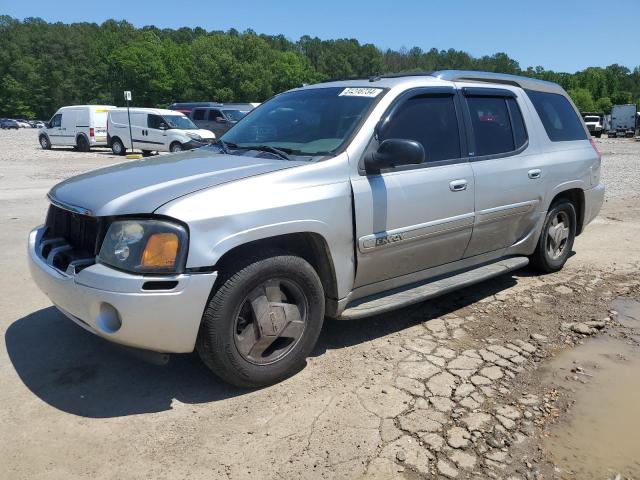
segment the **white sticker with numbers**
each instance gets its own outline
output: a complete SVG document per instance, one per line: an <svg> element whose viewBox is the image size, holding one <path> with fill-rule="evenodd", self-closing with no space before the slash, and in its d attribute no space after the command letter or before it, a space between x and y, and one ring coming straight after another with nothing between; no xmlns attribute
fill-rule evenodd
<svg viewBox="0 0 640 480"><path fill-rule="evenodd" d="M381 93L383 89L377 88L355 87L350 87L344 89L338 96L347 96L368 97L375 97Z"/></svg>

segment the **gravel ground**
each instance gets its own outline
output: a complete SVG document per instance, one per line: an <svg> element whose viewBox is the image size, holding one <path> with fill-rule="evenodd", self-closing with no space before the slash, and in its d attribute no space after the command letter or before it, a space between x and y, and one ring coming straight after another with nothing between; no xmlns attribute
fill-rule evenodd
<svg viewBox="0 0 640 480"><path fill-rule="evenodd" d="M145 364L65 320L35 287L26 269L24 246L28 230L42 221L46 207L45 193L55 182L79 172L120 161L107 151L79 153L68 150L40 151L36 131L0 132L0 239L3 243L0 309L4 345L0 353L0 424L0 462L7 478L224 478L235 479L346 478L502 478L506 479L607 478L619 472L626 478L640 478L634 464L617 459L596 463L591 471L578 473L580 456L557 452L543 440L561 431L570 432L574 394L572 388L554 384L547 374L553 359L593 336L609 335L639 350L640 328L620 323L610 307L617 297L640 300L639 264L640 141L605 139L596 141L604 154L602 175L607 188L607 201L601 214L575 242L575 254L561 273L537 277L525 270L404 310L361 321L327 323L315 351L303 372L277 385L259 390L240 390L216 381L193 355L176 356L164 367Z"/></svg>

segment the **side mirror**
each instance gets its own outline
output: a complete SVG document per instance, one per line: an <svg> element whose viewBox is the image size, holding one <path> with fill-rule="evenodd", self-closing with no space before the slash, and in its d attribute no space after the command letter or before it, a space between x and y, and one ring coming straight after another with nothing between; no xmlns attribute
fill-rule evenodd
<svg viewBox="0 0 640 480"><path fill-rule="evenodd" d="M158 129L163 130L168 130L168 128L169 128L167 124L160 124L158 127Z"/></svg>
<svg viewBox="0 0 640 480"><path fill-rule="evenodd" d="M218 123L227 123L226 119L223 117L216 117L215 120Z"/></svg>
<svg viewBox="0 0 640 480"><path fill-rule="evenodd" d="M422 144L414 140L402 139L387 139L380 144L376 152L371 153L365 157L364 165L366 173L378 173L381 169L394 167L402 165L409 165L420 164L425 161L425 152Z"/></svg>

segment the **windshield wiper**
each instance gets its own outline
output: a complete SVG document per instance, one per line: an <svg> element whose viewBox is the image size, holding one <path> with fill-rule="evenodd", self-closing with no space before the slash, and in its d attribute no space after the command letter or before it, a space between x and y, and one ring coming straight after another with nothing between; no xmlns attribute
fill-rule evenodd
<svg viewBox="0 0 640 480"><path fill-rule="evenodd" d="M218 145L224 154L230 154L229 148L237 149L239 147L235 144L230 142L225 142L225 141L221 139L217 139L213 144L214 145Z"/></svg>
<svg viewBox="0 0 640 480"><path fill-rule="evenodd" d="M271 153L285 160L291 160L290 156L282 149L278 148L268 145L249 145L247 146L239 146L233 147L238 149L247 150L253 150L262 151L266 152Z"/></svg>

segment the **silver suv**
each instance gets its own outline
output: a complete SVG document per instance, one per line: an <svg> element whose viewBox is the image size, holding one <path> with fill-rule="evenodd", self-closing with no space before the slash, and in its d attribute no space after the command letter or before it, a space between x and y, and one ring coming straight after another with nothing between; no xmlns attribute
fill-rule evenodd
<svg viewBox="0 0 640 480"><path fill-rule="evenodd" d="M156 352L198 352L203 361L220 377L237 385L256 386L279 381L300 369L317 341L324 318L356 319L396 309L532 264L540 273L561 270L572 249L574 239L599 212L605 189L600 183L600 156L571 100L559 85L527 78L478 72L444 71L315 84L279 94L246 116L216 144L193 151L115 165L66 180L49 191L50 206L45 224L31 231L28 247L32 277L58 308L81 327L114 342Z"/></svg>

